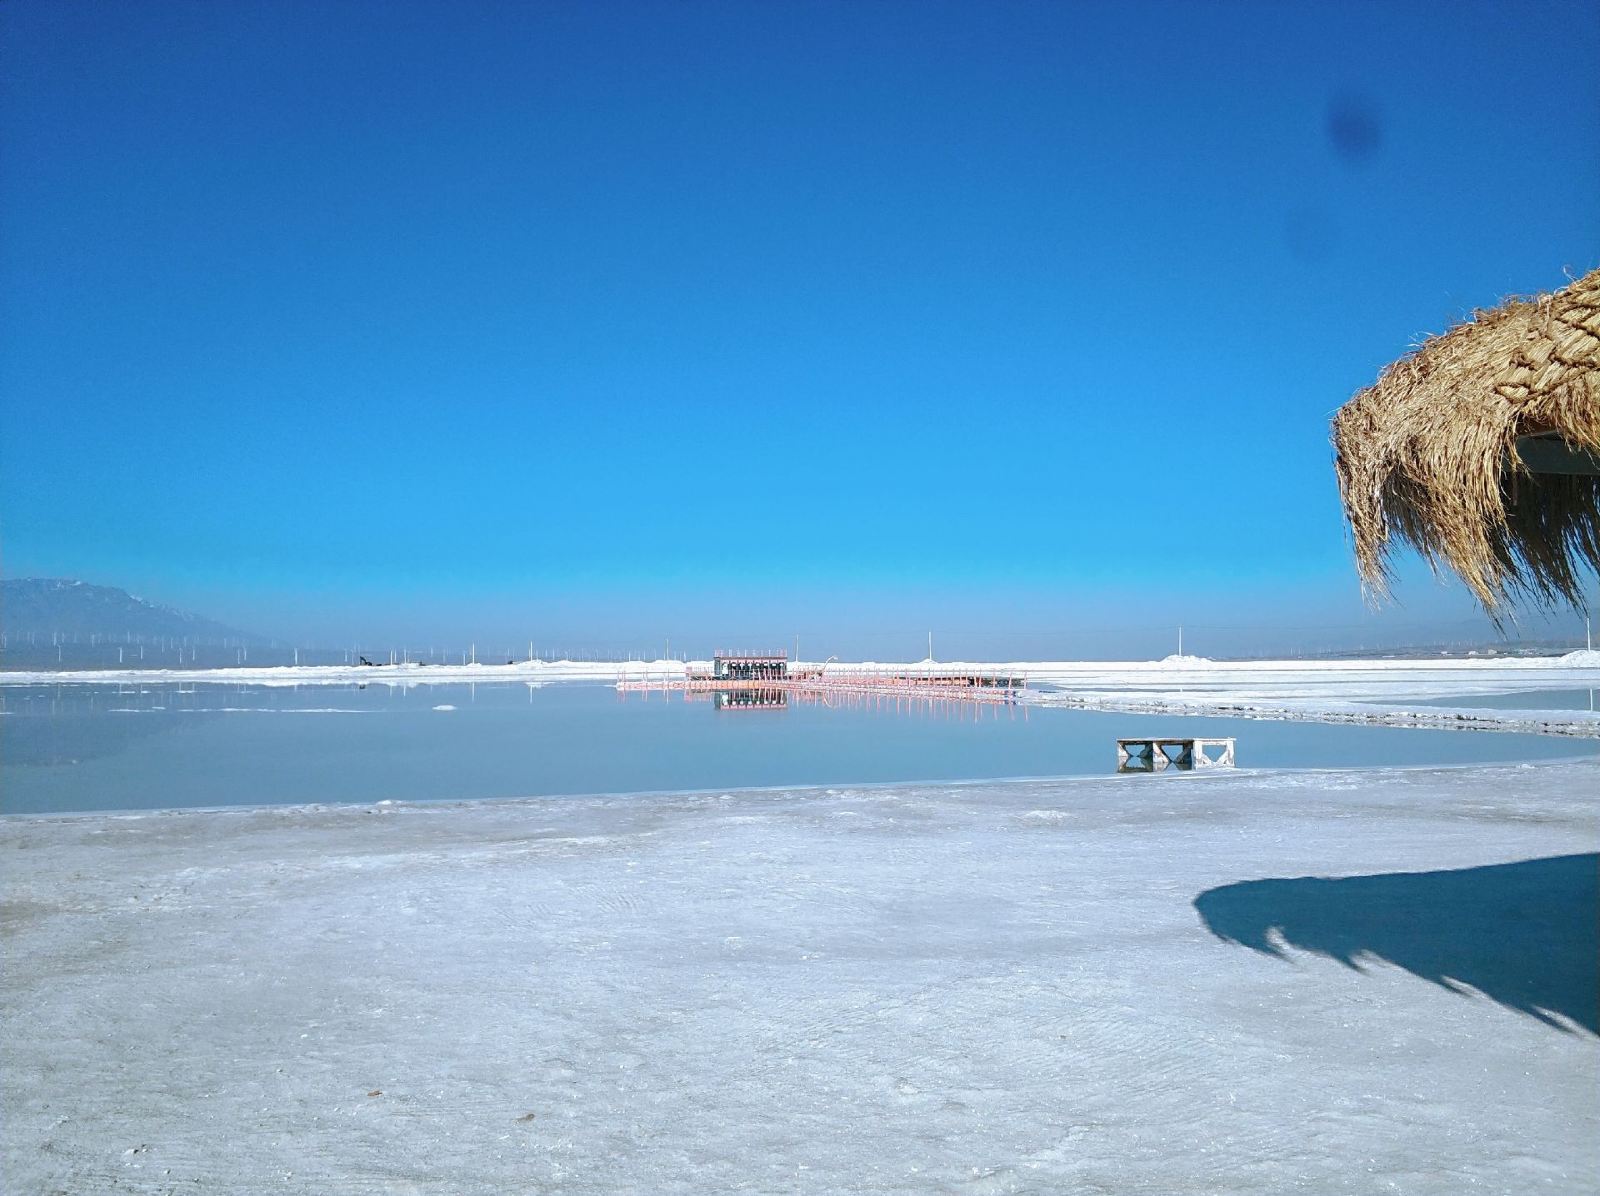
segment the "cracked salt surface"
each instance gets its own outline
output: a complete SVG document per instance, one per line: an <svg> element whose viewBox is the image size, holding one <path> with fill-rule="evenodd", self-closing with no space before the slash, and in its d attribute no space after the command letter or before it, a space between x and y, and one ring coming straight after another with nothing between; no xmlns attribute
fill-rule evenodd
<svg viewBox="0 0 1600 1196"><path fill-rule="evenodd" d="M1229 774L358 807L297 807L2 820L5 1188L20 1192L908 1192L1327 1193L1590 1192L1600 1168L1600 1043L1593 1031L1595 762L1458 769ZM1296 877L1367 877L1334 889Z"/></svg>

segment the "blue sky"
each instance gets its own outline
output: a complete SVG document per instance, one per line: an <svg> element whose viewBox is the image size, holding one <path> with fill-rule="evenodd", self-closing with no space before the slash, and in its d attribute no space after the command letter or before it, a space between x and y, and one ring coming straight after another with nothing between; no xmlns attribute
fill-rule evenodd
<svg viewBox="0 0 1600 1196"><path fill-rule="evenodd" d="M1339 516L1326 425L1333 410L1415 339L1507 294L1549 289L1600 263L1600 19L1595 4L840 4L86 3L13 0L0 9L0 514L5 576L76 575L306 642L479 636L608 644L787 642L796 630L851 653L913 653L930 626L968 652L1123 654L1164 650L1170 624L1217 629L1194 649L1420 636L1477 625L1464 593L1407 567L1395 608L1364 611Z"/></svg>

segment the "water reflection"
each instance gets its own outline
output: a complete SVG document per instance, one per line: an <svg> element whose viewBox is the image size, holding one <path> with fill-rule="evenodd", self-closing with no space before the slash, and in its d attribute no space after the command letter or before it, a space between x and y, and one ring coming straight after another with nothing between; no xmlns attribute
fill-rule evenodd
<svg viewBox="0 0 1600 1196"><path fill-rule="evenodd" d="M216 712L196 707L193 687L79 686L44 686L0 689L0 759L7 768L68 765L121 754L142 741L161 739L198 726Z"/></svg>
<svg viewBox="0 0 1600 1196"><path fill-rule="evenodd" d="M716 691L711 694L714 709L721 711L758 710L773 710L786 708L788 704L788 691L776 688L758 688Z"/></svg>
<svg viewBox="0 0 1600 1196"><path fill-rule="evenodd" d="M1111 773L1116 739L1141 736L1235 736L1253 767L1341 767L1462 763L1592 754L1595 742L1545 737L1077 711L889 693L808 693L802 688L753 685L719 693L619 693L612 685L569 683L538 687L511 683L274 687L225 685L47 686L0 688L0 813L336 801L359 802L950 780ZM783 711L781 716L720 717L720 712ZM1147 771L1144 761L1130 761L1128 771Z"/></svg>

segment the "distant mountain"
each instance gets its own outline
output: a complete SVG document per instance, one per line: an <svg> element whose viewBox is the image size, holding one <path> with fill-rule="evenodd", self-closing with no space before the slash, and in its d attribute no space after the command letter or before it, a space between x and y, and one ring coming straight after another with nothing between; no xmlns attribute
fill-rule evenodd
<svg viewBox="0 0 1600 1196"><path fill-rule="evenodd" d="M219 643L224 640L245 645L266 642L260 637L183 610L153 603L129 594L123 589L63 579L28 578L0 580L0 626L13 646L29 635L44 642L56 636L82 642L90 637L187 640L202 643Z"/></svg>

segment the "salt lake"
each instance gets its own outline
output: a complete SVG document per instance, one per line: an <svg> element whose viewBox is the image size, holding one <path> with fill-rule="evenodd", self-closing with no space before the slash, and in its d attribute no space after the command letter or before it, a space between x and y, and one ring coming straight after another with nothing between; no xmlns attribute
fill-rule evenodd
<svg viewBox="0 0 1600 1196"><path fill-rule="evenodd" d="M0 690L0 814L22 814L312 803L445 800L708 789L914 783L985 778L1106 775L1115 771L1115 738L1151 734L1237 737L1239 764L1246 768L1336 768L1484 763L1592 756L1593 742L1535 735L1105 713L1010 705L849 699L812 702L793 692L774 697L771 705L727 706L706 695L622 693L599 683L267 686L152 682L138 685L16 685ZM1549 707L1537 694L1518 699Z"/></svg>

